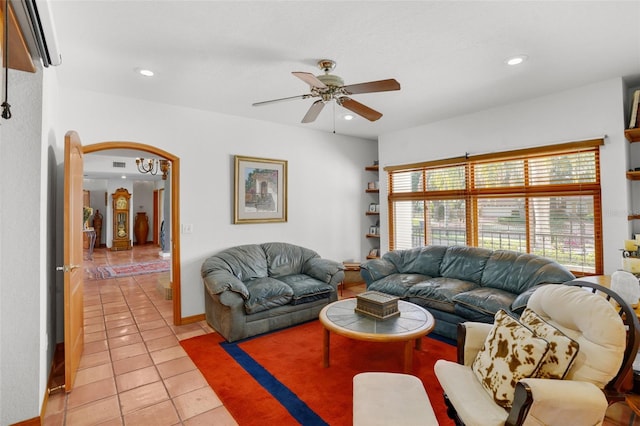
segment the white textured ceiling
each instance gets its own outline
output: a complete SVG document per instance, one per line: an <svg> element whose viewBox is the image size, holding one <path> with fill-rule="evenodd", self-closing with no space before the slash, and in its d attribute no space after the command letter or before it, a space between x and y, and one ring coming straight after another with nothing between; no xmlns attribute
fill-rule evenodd
<svg viewBox="0 0 640 426"><path fill-rule="evenodd" d="M625 77L634 84L640 83L640 1L263 1L206 1L166 0L142 1L50 0L63 62L57 71L62 85L280 123L330 131L340 133L374 139L385 133L616 77ZM377 123L358 118L348 122L340 119L347 110L327 105L314 124L299 123L314 99L297 100L252 108L254 102L308 93L308 86L290 74L293 70L320 73L315 64L322 57L336 60L335 72L349 84L392 78L401 82L401 91L357 95L353 98L385 114ZM529 60L519 67L508 67L503 60L514 54L528 54ZM134 73L135 68L151 68L157 75L149 79Z"/></svg>

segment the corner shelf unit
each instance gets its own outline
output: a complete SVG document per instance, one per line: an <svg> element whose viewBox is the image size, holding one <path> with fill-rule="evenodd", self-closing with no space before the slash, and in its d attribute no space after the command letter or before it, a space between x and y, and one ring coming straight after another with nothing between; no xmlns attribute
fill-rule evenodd
<svg viewBox="0 0 640 426"><path fill-rule="evenodd" d="M631 129L626 129L624 133L627 140L631 143L640 142L640 128L633 128ZM626 174L627 179L633 181L640 181L640 171L627 171ZM640 220L640 215L628 215L628 221L635 220Z"/></svg>
<svg viewBox="0 0 640 426"><path fill-rule="evenodd" d="M365 258L370 259L374 259L379 257L379 237L379 188L377 187L379 167L376 163L376 165L366 166L365 171L370 172L374 177L374 181L369 181L367 188L365 190L366 193L371 195L369 210L365 212L366 216L372 219L369 223L369 228L365 234L365 237L371 242L369 251ZM370 231L376 231L375 233Z"/></svg>

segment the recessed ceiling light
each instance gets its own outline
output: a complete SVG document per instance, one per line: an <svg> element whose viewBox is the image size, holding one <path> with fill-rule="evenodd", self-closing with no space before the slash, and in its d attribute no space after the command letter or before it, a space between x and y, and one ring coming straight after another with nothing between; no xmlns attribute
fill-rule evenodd
<svg viewBox="0 0 640 426"><path fill-rule="evenodd" d="M126 179L126 175L122 175L121 177L122 179Z"/></svg>
<svg viewBox="0 0 640 426"><path fill-rule="evenodd" d="M521 64L528 58L527 55L519 55L508 58L505 62L505 63L511 66L513 66Z"/></svg>
<svg viewBox="0 0 640 426"><path fill-rule="evenodd" d="M351 120L355 117L354 116L350 114L346 114L343 116L344 120Z"/></svg>
<svg viewBox="0 0 640 426"><path fill-rule="evenodd" d="M150 70L146 69L139 69L138 71L141 75L146 77L150 77L154 76L154 72Z"/></svg>

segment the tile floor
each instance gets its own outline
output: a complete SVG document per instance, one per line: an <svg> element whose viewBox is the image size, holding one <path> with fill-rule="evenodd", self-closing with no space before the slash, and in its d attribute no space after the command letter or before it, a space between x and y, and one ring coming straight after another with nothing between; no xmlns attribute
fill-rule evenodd
<svg viewBox="0 0 640 426"><path fill-rule="evenodd" d="M96 249L90 261L86 253L83 267L85 272L84 298L85 344L73 392L56 391L50 395L44 419L44 425L159 425L233 425L237 424L180 345L179 340L214 332L204 321L176 327L172 323L172 301L164 299L156 287L159 280L167 279L169 273L149 274L123 278L96 279L94 268L100 266L158 260L158 246L147 245L128 251L111 252L105 249ZM351 286L340 290L341 297L351 297L363 290L363 286Z"/></svg>
<svg viewBox="0 0 640 426"><path fill-rule="evenodd" d="M182 326L172 325L172 301L164 299L156 287L159 280L167 280L168 273L152 274L102 280L96 278L93 269L97 265L130 263L158 260L158 247L149 245L128 251L112 252L105 249L96 249L92 260L85 260L84 310L85 314L85 346L73 391L68 394L61 390L50 394L43 424L76 426L91 425L209 425L224 426L237 424L179 344L180 340L214 331L204 321ZM604 425L608 426L638 424L630 421L630 410L620 402L609 409ZM339 292L341 298L352 297L365 289L363 285L350 285Z"/></svg>

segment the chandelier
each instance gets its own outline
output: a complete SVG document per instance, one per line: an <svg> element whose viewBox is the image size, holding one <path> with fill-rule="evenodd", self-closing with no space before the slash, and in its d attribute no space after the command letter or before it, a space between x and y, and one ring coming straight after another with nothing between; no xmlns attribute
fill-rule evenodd
<svg viewBox="0 0 640 426"><path fill-rule="evenodd" d="M158 171L162 173L162 179L166 180L170 166L170 162L168 160L160 159L152 159L136 158L136 164L139 172L145 174L157 175Z"/></svg>

